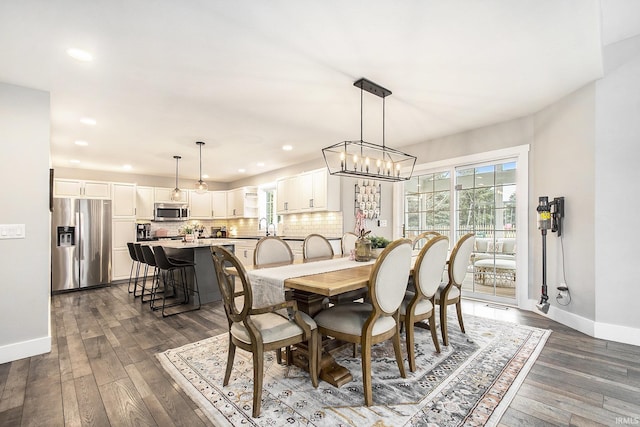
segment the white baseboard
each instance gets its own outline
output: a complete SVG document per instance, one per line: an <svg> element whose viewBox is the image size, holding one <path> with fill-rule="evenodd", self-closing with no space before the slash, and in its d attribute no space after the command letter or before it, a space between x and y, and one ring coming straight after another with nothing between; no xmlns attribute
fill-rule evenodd
<svg viewBox="0 0 640 427"><path fill-rule="evenodd" d="M549 311L546 315L536 308L537 300L527 300L526 306L521 308L537 313L595 338L623 343L640 346L640 329L624 326L603 323L594 321L572 313L567 312L554 306L550 306Z"/></svg>
<svg viewBox="0 0 640 427"><path fill-rule="evenodd" d="M41 354L47 353L51 351L51 336L46 336L44 337L31 340L8 345L0 347L0 364L10 362L16 360Z"/></svg>

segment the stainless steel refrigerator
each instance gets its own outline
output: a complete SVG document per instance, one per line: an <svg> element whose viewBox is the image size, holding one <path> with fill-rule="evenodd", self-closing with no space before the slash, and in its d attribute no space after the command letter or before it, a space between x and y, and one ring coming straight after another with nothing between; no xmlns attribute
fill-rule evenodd
<svg viewBox="0 0 640 427"><path fill-rule="evenodd" d="M74 199L53 198L51 251L52 261L52 277L51 284L53 293L64 291L75 290L108 284L111 280L111 200Z"/></svg>

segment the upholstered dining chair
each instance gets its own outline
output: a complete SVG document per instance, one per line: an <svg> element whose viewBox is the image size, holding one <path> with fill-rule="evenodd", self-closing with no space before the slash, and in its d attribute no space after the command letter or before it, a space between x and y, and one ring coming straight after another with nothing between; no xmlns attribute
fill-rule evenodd
<svg viewBox="0 0 640 427"><path fill-rule="evenodd" d="M341 241L341 249L343 255L349 255L351 251L355 249L355 245L358 238L358 235L352 232L347 232L342 235Z"/></svg>
<svg viewBox="0 0 640 427"><path fill-rule="evenodd" d="M260 413L264 364L264 352L273 350L307 341L309 358L309 371L313 386L318 387L318 334L316 324L312 318L297 310L297 301L287 301L275 305L254 309L251 284L244 267L234 254L221 247L211 246L211 252L229 326L229 343L227 363L223 386L228 385L234 361L236 347L252 353L254 374L253 387L253 417L258 417ZM236 276L242 284L242 290L236 290L234 276L227 271L228 266L236 270ZM277 310L287 309L290 317L279 315Z"/></svg>
<svg viewBox="0 0 640 427"><path fill-rule="evenodd" d="M303 248L303 259L309 259L330 258L334 256L334 252L332 247L330 243L324 236L317 234L309 234L304 240L302 250Z"/></svg>
<svg viewBox="0 0 640 427"><path fill-rule="evenodd" d="M373 404L372 391L371 352L373 345L392 338L397 363L402 377L406 377L401 351L399 324L399 308L405 294L411 265L411 241L407 239L399 239L388 245L377 259L372 269L369 280L370 303L353 302L336 305L321 311L314 318L317 324L320 336L330 336L343 341L361 345L363 384L365 404L369 406Z"/></svg>
<svg viewBox="0 0 640 427"><path fill-rule="evenodd" d="M262 238L257 242L253 258L254 265L259 266L277 263L289 264L293 262L294 257L290 247L284 240L276 236L267 236Z"/></svg>
<svg viewBox="0 0 640 427"><path fill-rule="evenodd" d="M427 231L422 233L421 233L413 239L413 249L420 249L431 239L437 236L440 236L441 234L437 232L433 231Z"/></svg>
<svg viewBox="0 0 640 427"><path fill-rule="evenodd" d="M436 351L440 352L439 342L437 337L434 301L434 297L441 282L442 274L446 264L449 241L447 237L439 235L432 238L422 247L414 265L414 278L415 292L408 291L400 307L400 320L404 322L408 359L411 372L416 371L414 331L414 324L425 319L429 319L429 325L432 338Z"/></svg>
<svg viewBox="0 0 640 427"><path fill-rule="evenodd" d="M441 283L435 296L435 303L439 305L441 334L444 345L448 345L447 314L447 306L455 304L456 308L458 321L461 331L465 333L464 325L462 316L461 295L461 291L462 283L465 277L474 245L475 237L472 232L461 237L454 247L450 255L447 273L448 279L447 283Z"/></svg>

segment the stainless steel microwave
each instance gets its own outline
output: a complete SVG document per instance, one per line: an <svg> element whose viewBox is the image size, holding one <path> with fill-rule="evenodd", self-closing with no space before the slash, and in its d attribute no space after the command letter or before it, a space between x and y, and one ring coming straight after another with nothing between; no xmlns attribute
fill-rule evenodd
<svg viewBox="0 0 640 427"><path fill-rule="evenodd" d="M185 221L189 219L189 210L188 205L176 203L177 204L169 203L155 203L154 216L154 221Z"/></svg>

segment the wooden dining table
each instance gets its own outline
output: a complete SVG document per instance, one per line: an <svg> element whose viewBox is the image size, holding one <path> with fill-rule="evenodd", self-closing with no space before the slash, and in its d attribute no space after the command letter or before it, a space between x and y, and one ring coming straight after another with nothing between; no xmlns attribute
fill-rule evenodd
<svg viewBox="0 0 640 427"><path fill-rule="evenodd" d="M328 305L328 298L346 294L350 292L368 288L370 275L375 264L371 263L360 265L354 261L354 266L350 268L314 274L288 278L284 280L284 287L289 290L289 297L297 302L298 309L313 317ZM323 343L320 366L320 378L337 387L352 381L352 376L348 369L338 364L329 351L339 348L346 344L333 339L326 339ZM293 353L290 362L304 369L308 367L308 354L305 346L299 346ZM258 267L254 266L245 267L248 271L267 268L284 266L281 264L271 264ZM296 263L318 261L316 260L308 260L306 261L296 261ZM337 256L333 258L341 258Z"/></svg>

